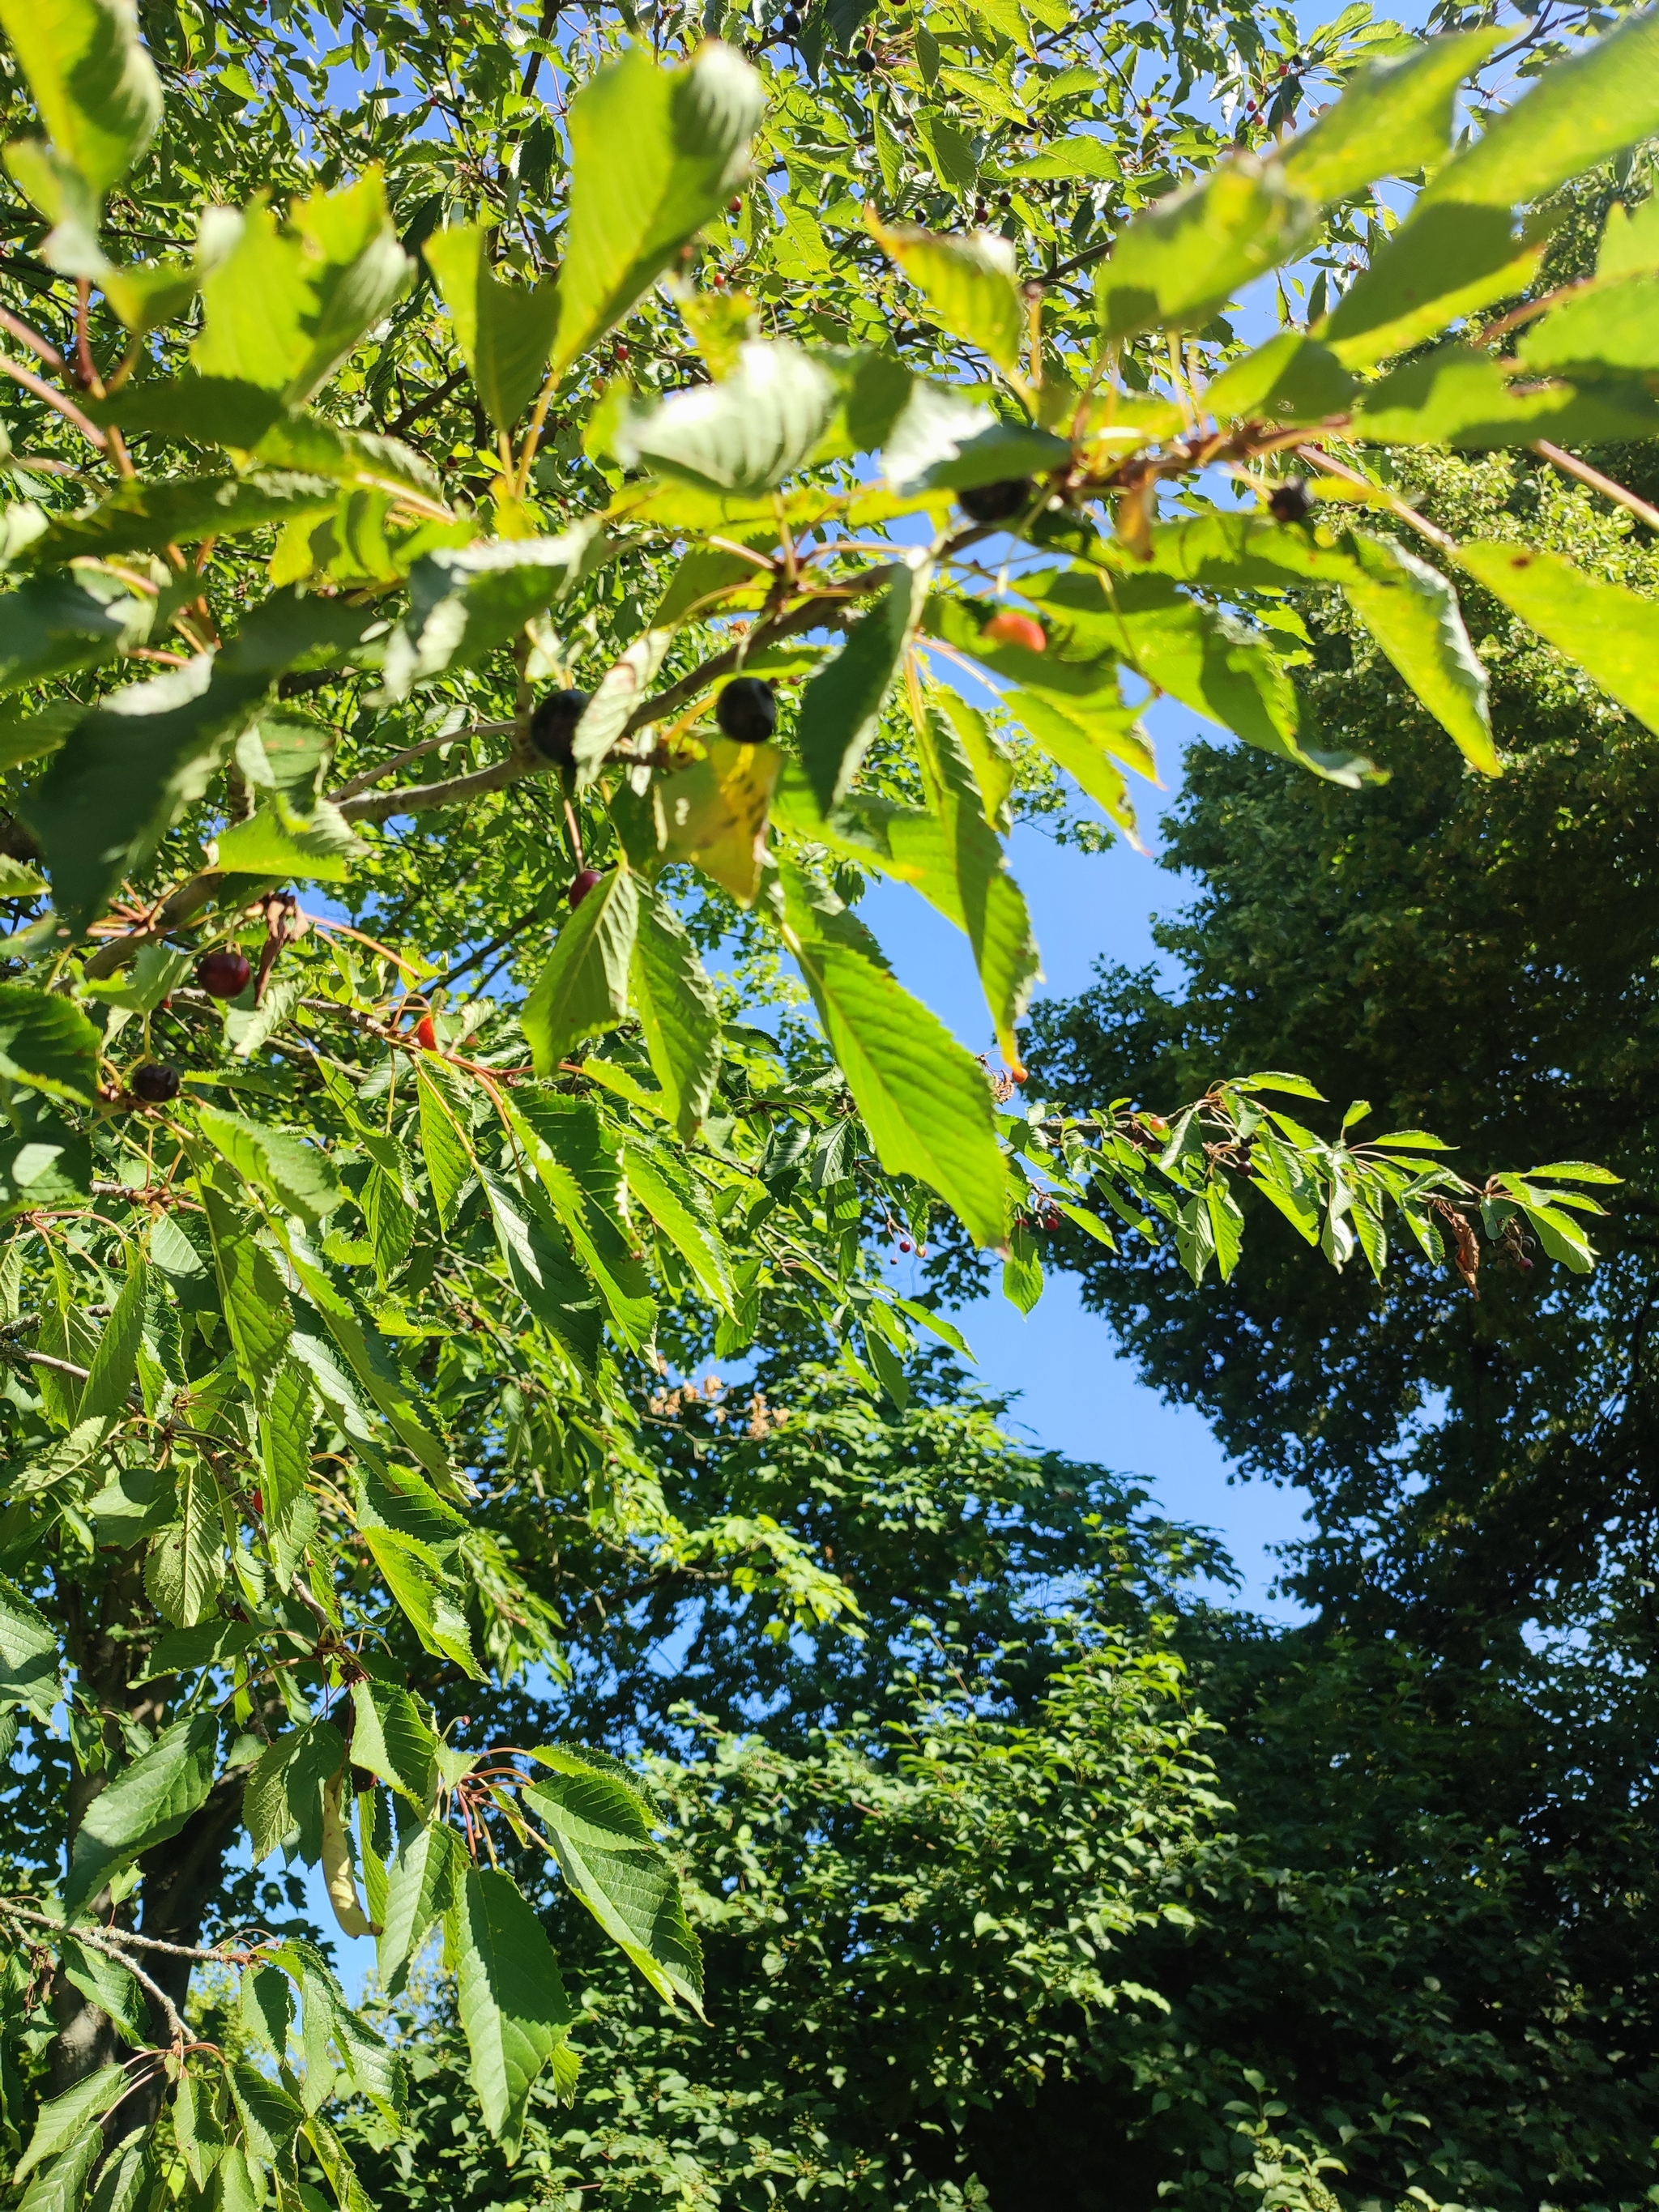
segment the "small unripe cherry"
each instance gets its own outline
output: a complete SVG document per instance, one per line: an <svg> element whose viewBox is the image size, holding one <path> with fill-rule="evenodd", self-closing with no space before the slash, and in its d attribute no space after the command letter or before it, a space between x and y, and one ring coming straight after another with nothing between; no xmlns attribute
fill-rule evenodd
<svg viewBox="0 0 1659 2212"><path fill-rule="evenodd" d="M134 1071L129 1084L132 1095L144 1103L154 1105L167 1104L178 1097L180 1088L180 1078L177 1069L168 1065L153 1061L143 1064Z"/></svg>
<svg viewBox="0 0 1659 2212"><path fill-rule="evenodd" d="M566 769L574 766L574 741L577 726L589 702L588 695L580 690L570 690L548 695L538 701L532 717L529 733L532 748L541 758Z"/></svg>
<svg viewBox="0 0 1659 2212"><path fill-rule="evenodd" d="M776 699L771 684L760 678L738 677L726 685L716 702L715 720L722 733L734 742L749 744L764 743L775 735L777 721Z"/></svg>
<svg viewBox="0 0 1659 2212"><path fill-rule="evenodd" d="M434 1018L428 1012L421 1018L416 1024L414 1033L416 1042L422 1049L432 1050L436 1048L438 1042Z"/></svg>
<svg viewBox="0 0 1659 2212"><path fill-rule="evenodd" d="M568 902L573 908L579 907L600 880L599 872L592 869L585 868L576 875L569 888Z"/></svg>
<svg viewBox="0 0 1659 2212"><path fill-rule="evenodd" d="M1045 652L1048 641L1041 624L1030 617L1010 611L1004 611L993 617L986 626L984 635L994 643L1015 647L1034 653Z"/></svg>
<svg viewBox="0 0 1659 2212"><path fill-rule="evenodd" d="M252 974L250 962L240 950L231 946L208 951L197 964L196 977L199 987L210 995L225 1001L234 998L246 989Z"/></svg>

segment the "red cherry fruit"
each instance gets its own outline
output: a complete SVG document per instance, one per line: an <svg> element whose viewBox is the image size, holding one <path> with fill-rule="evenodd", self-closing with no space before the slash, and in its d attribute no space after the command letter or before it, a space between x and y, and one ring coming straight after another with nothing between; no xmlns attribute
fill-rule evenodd
<svg viewBox="0 0 1659 2212"><path fill-rule="evenodd" d="M599 872L585 868L577 874L571 884L568 894L569 903L573 908L579 907L600 880Z"/></svg>
<svg viewBox="0 0 1659 2212"><path fill-rule="evenodd" d="M246 988L252 975L251 963L240 951L233 947L218 949L205 954L198 964L196 975L198 986L211 996L225 1001L235 998Z"/></svg>
<svg viewBox="0 0 1659 2212"><path fill-rule="evenodd" d="M416 1027L414 1034L416 1043L423 1049L433 1050L437 1048L438 1039L433 1018L429 1013L422 1017Z"/></svg>
<svg viewBox="0 0 1659 2212"><path fill-rule="evenodd" d="M250 1493L255 1513L263 1517L264 1511L264 1504L262 1491L255 1487Z"/></svg>
<svg viewBox="0 0 1659 2212"><path fill-rule="evenodd" d="M900 1246L901 1252L904 1254L909 1254L913 1249L908 1240L901 1240Z"/></svg>
<svg viewBox="0 0 1659 2212"><path fill-rule="evenodd" d="M1047 637L1040 623L1032 617L1010 611L1005 611L994 617L986 627L984 635L994 643L1017 647L1035 653L1046 651Z"/></svg>

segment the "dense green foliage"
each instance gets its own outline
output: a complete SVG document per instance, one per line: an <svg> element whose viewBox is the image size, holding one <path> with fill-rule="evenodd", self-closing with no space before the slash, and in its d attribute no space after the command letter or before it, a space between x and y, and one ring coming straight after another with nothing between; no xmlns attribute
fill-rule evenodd
<svg viewBox="0 0 1659 2212"><path fill-rule="evenodd" d="M7 95L9 491L0 525L0 771L6 778L0 1152L0 1716L7 1751L0 2120L22 2212L290 2211L536 2190L764 2201L777 2186L916 2206L1032 2189L1032 2144L1080 2203L1103 2126L1133 2193L1322 2208L1328 2191L1633 2202L1652 2092L1643 1978L1605 1995L1645 1874L1645 1831L1603 1823L1537 1877L1538 1808L1643 1738L1639 1702L1595 1638L1551 1673L1512 1638L1499 1666L1272 1645L1183 1597L1203 1540L1152 1523L1103 1471L1030 1461L963 1391L946 1316L885 1284L872 1243L965 1238L1028 1310L1063 1224L1141 1279L1117 1239L1164 1231L1188 1282L1233 1281L1255 1197L1335 1267L1384 1276L1390 1231L1471 1279L1481 1254L1590 1274L1588 1143L1537 1171L1524 1115L1467 1175L1419 1127L1317 1134L1285 1107L1320 1094L1284 1057L1211 1070L1167 1123L1109 1085L1022 1107L1019 1035L1039 956L1003 846L1016 811L1133 826L1124 772L1153 769L1134 697L1162 689L1350 810L1373 803L1380 770L1304 681L1294 596L1395 672L1437 729L1426 793L1454 757L1492 778L1505 730L1464 605L1604 726L1659 727L1653 577L1595 532L1511 530L1494 459L1450 535L1429 509L1459 452L1568 451L1659 428L1659 217L1628 157L1659 125L1656 19L1443 22L1422 43L1352 9L1322 33L978 0L884 21L839 0L773 36L738 13L445 17L354 7L337 48L255 8L139 15L125 0L2 0ZM854 907L875 874L908 883L969 939L1005 1069L994 1075L899 984ZM1553 289L1548 197L1613 161L1626 193L1583 238L1583 280ZM378 1950L379 1997L350 2001L310 1911ZM1224 311L1273 273L1281 334L1249 351ZM1354 1716L1384 1692L1405 1725L1355 1772ZM1476 1709L1486 1774L1443 1755Z"/></svg>

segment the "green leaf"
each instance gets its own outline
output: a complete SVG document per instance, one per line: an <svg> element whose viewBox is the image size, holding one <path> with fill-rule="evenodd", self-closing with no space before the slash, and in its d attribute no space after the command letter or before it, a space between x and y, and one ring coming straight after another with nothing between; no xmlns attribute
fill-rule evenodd
<svg viewBox="0 0 1659 2212"><path fill-rule="evenodd" d="M1651 730L1659 732L1659 604L1620 585L1591 580L1562 556L1510 544L1475 541L1458 548L1457 558L1465 569L1559 651L1585 670L1598 684Z"/></svg>
<svg viewBox="0 0 1659 2212"><path fill-rule="evenodd" d="M1029 1226L1017 1222L1007 1235L1008 1249L1002 1273L1002 1287L1006 1297L1024 1315L1029 1315L1040 1301L1044 1285L1040 1241Z"/></svg>
<svg viewBox="0 0 1659 2212"><path fill-rule="evenodd" d="M673 638L672 631L650 628L629 642L604 674L579 720L571 743L578 790L586 788L594 780L604 760L647 690Z"/></svg>
<svg viewBox="0 0 1659 2212"><path fill-rule="evenodd" d="M66 997L43 992L21 980L0 982L0 1074L52 1097L79 1103L91 1103L97 1091L98 1034L80 1008Z"/></svg>
<svg viewBox="0 0 1659 2212"><path fill-rule="evenodd" d="M474 225L433 232L421 248L453 321L457 340L490 419L499 431L510 431L520 420L543 381L560 318L560 292L551 281L533 286L502 283L495 276L489 261L488 232Z"/></svg>
<svg viewBox="0 0 1659 2212"><path fill-rule="evenodd" d="M980 229L964 237L945 236L908 227L888 228L872 224L879 242L926 295L939 322L950 331L984 352L1006 371L1017 372L1026 337L1028 313L1018 283L1012 246L999 234Z"/></svg>
<svg viewBox="0 0 1659 2212"><path fill-rule="evenodd" d="M1024 897L1009 872L1000 840L986 821L971 763L952 724L935 708L929 711L916 733L933 819L942 834L948 880L954 893L950 903L924 880L917 885L964 931L969 940L1001 1053L1011 1066L1022 1064L1015 1032L1040 974L1039 957ZM907 833L896 823L890 833L896 855L902 860L906 854Z"/></svg>
<svg viewBox="0 0 1659 2212"><path fill-rule="evenodd" d="M1067 442L1031 425L1002 422L987 408L962 393L915 378L900 410L871 430L870 443L880 447L887 485L902 494L965 489L1061 470L1070 465L1073 450Z"/></svg>
<svg viewBox="0 0 1659 2212"><path fill-rule="evenodd" d="M96 665L146 643L153 627L156 599L128 590L114 578L94 569L38 575L0 599L0 690L10 690Z"/></svg>
<svg viewBox="0 0 1659 2212"><path fill-rule="evenodd" d="M632 1144L623 1151L623 1167L629 1190L686 1261L711 1299L725 1311L731 1312L732 1302L732 1272L730 1254L711 1216L692 1199L689 1185L670 1168L662 1154Z"/></svg>
<svg viewBox="0 0 1659 2212"><path fill-rule="evenodd" d="M450 1226L461 1194L475 1174L472 1156L443 1077L424 1064L417 1066L418 1109L422 1155L427 1169L434 1207L441 1227Z"/></svg>
<svg viewBox="0 0 1659 2212"><path fill-rule="evenodd" d="M1495 301L1526 290L1538 270L1547 240L1547 226L1540 222L1516 239L1508 209L1433 205L1425 209L1420 198L1412 216L1372 258L1316 332L1348 368L1365 368L1444 330L1449 324Z"/></svg>
<svg viewBox="0 0 1659 2212"><path fill-rule="evenodd" d="M522 1024L538 1074L554 1074L574 1045L611 1028L627 1018L629 973L640 921L636 880L624 867L609 872L589 891L565 924L523 1010Z"/></svg>
<svg viewBox="0 0 1659 2212"><path fill-rule="evenodd" d="M434 1926L454 1909L464 1891L468 1860L459 1838L442 1822L406 1820L400 1814L401 1835L398 1854L388 1869L388 1890L378 1954L379 1972L388 1995L395 1996L403 1984L410 1963L417 1955Z"/></svg>
<svg viewBox="0 0 1659 2212"><path fill-rule="evenodd" d="M83 2199L86 2185L106 2146L101 2124L90 2119L74 2134L57 2158L37 2172L21 2200L17 2212L76 2212Z"/></svg>
<svg viewBox="0 0 1659 2212"><path fill-rule="evenodd" d="M1379 179L1437 167L1447 152L1455 120L1456 88L1462 81L1476 70L1504 38L1502 31L1491 27L1424 41L1415 51L1365 63L1346 80L1340 99L1310 128L1289 142L1279 159L1291 188L1326 204L1346 198Z"/></svg>
<svg viewBox="0 0 1659 2212"><path fill-rule="evenodd" d="M51 1624L16 1585L0 1575L0 1705L26 1705L39 1721L48 1722L63 1693L59 1672L58 1637Z"/></svg>
<svg viewBox="0 0 1659 2212"><path fill-rule="evenodd" d="M915 117L915 127L936 178L947 192L954 193L973 191L978 185L979 173L973 139L938 111L919 110Z"/></svg>
<svg viewBox="0 0 1659 2212"><path fill-rule="evenodd" d="M1531 374L1565 374L1592 377L1608 370L1623 376L1659 369L1659 279L1645 272L1621 282L1596 286L1565 303L1523 332L1516 353L1521 368Z"/></svg>
<svg viewBox="0 0 1659 2212"><path fill-rule="evenodd" d="M211 1467L200 1459L182 1457L174 1486L175 1522L161 1531L151 1546L145 1569L145 1589L158 1610L178 1628L189 1628L200 1621L216 1600L224 1577L224 1537L218 1484Z"/></svg>
<svg viewBox="0 0 1659 2212"><path fill-rule="evenodd" d="M326 1782L339 1771L346 1754L345 1741L330 1721L317 1720L276 1738L262 1753L251 1771L244 1790L243 1815L249 1832L255 1865L291 1838L296 1839L301 1857L313 1864L320 1857L322 1844L322 1792Z"/></svg>
<svg viewBox="0 0 1659 2212"><path fill-rule="evenodd" d="M151 142L161 118L162 96L158 77L138 34L137 11L131 0L53 0L33 8L23 0L0 0L0 17L57 150L70 162L94 197L100 197L126 173Z"/></svg>
<svg viewBox="0 0 1659 2212"><path fill-rule="evenodd" d="M134 2135L111 2154L101 2171L91 2196L88 2200L88 2212L140 2212L155 2185L153 2136Z"/></svg>
<svg viewBox="0 0 1659 2212"><path fill-rule="evenodd" d="M1119 761L1145 739L1138 717L1116 697L1047 696L1030 690L1006 694L1004 705L1022 722L1042 750L1074 780L1133 841L1139 842L1138 819Z"/></svg>
<svg viewBox="0 0 1659 2212"><path fill-rule="evenodd" d="M1107 342L1116 342L1145 329L1197 329L1247 283L1289 258L1310 235L1319 210L1316 200L1291 185L1280 165L1241 153L1133 221L1117 237L1111 257L1100 265L1095 286L1101 331Z"/></svg>
<svg viewBox="0 0 1659 2212"><path fill-rule="evenodd" d="M232 2065L229 2076L232 2098L243 2128L248 2151L266 2168L289 2167L293 2157L295 2139L305 2117L301 2107L279 2084L244 2060ZM286 2057L286 2036L279 2056Z"/></svg>
<svg viewBox="0 0 1659 2212"><path fill-rule="evenodd" d="M760 122L763 101L760 79L732 48L710 41L678 71L659 70L643 48L632 48L592 78L571 103L568 118L574 173L559 289L561 312L552 369L562 372L630 309L675 258L681 246L709 220L749 173L749 140Z"/></svg>
<svg viewBox="0 0 1659 2212"><path fill-rule="evenodd" d="M1419 198L1418 208L1509 208L1534 201L1659 131L1659 17L1641 12L1545 70L1528 95L1500 111L1480 136L1438 170ZM1404 239L1409 223L1395 237Z"/></svg>
<svg viewBox="0 0 1659 2212"><path fill-rule="evenodd" d="M1355 380L1329 349L1302 333L1287 330L1228 368L1209 385L1204 403L1219 423L1233 420L1262 420L1283 422L1315 422L1349 411L1356 389Z"/></svg>
<svg viewBox="0 0 1659 2212"><path fill-rule="evenodd" d="M234 1211L217 1188L204 1180L198 1183L212 1243L222 1307L240 1376L258 1404L284 1357L292 1330L292 1316L280 1274L270 1253L256 1242L245 1220Z"/></svg>
<svg viewBox="0 0 1659 2212"><path fill-rule="evenodd" d="M350 879L353 862L366 852L335 806L319 799L304 814L295 814L279 805L260 805L251 816L223 830L216 842L216 866L228 872L295 880L343 883Z"/></svg>
<svg viewBox="0 0 1659 2212"><path fill-rule="evenodd" d="M398 1435L441 1492L451 1497L471 1498L471 1489L451 1466L441 1443L422 1420L418 1401L379 1332L348 1293L337 1287L304 1249L291 1248L292 1261L304 1292L357 1377ZM317 1365L296 1334L295 1346L317 1375Z"/></svg>
<svg viewBox="0 0 1659 2212"><path fill-rule="evenodd" d="M416 272L389 217L381 173L371 167L354 186L293 203L289 229L282 229L271 211L258 204L228 221L240 225L234 244L216 260L202 282L204 325L191 350L191 367L203 377L248 383L277 393L283 406L300 406L317 391L364 337L389 312Z"/></svg>
<svg viewBox="0 0 1659 2212"><path fill-rule="evenodd" d="M79 1409L80 1419L100 1419L125 1412L135 1376L149 1281L149 1268L141 1255L131 1255L127 1278L98 1341Z"/></svg>
<svg viewBox="0 0 1659 2212"><path fill-rule="evenodd" d="M1574 442L1650 437L1659 434L1659 404L1639 380L1595 380L1583 390L1565 382L1511 386L1496 360L1475 349L1452 343L1405 365L1369 388L1354 412L1354 436L1369 442L1452 446L1475 451L1528 444L1542 438Z"/></svg>
<svg viewBox="0 0 1659 2212"><path fill-rule="evenodd" d="M78 931L100 910L126 874L147 859L180 809L204 793L220 758L276 678L323 647L336 653L355 645L375 618L373 611L327 599L303 600L284 591L263 601L226 647L155 679L113 691L80 715L48 771L27 799L27 818L45 848L58 910Z"/></svg>
<svg viewBox="0 0 1659 2212"><path fill-rule="evenodd" d="M327 1156L313 1143L292 1133L258 1123L204 1103L197 1110L201 1132L244 1180L285 1211L296 1214L311 1228L319 1227L344 1201L345 1193Z"/></svg>
<svg viewBox="0 0 1659 2212"><path fill-rule="evenodd" d="M472 2082L491 2135L514 2148L517 2143L529 2094L544 2066L566 2040L574 2019L553 1953L540 1922L507 1876L492 1869L472 1869L466 1874L464 1898L449 1916L449 1947L457 1966L459 2008L469 2049Z"/></svg>
<svg viewBox="0 0 1659 2212"><path fill-rule="evenodd" d="M807 461L826 431L841 396L834 377L792 343L751 341L740 346L736 368L724 380L678 392L649 411L626 413L613 434L611 449L626 466L647 463L658 472L707 489L750 497L774 489Z"/></svg>
<svg viewBox="0 0 1659 2212"><path fill-rule="evenodd" d="M647 890L640 894L640 920L630 968L631 996L671 1119L684 1140L692 1139L714 1097L720 1063L720 1011L715 991L677 913L665 897Z"/></svg>
<svg viewBox="0 0 1659 2212"><path fill-rule="evenodd" d="M185 983L195 967L195 957L190 951L178 951L153 941L140 947L131 967L113 978L98 978L82 984L82 995L134 1013L152 1012L170 993Z"/></svg>
<svg viewBox="0 0 1659 2212"><path fill-rule="evenodd" d="M410 1692L402 1686L367 1678L351 1686L356 1723L351 1741L352 1763L374 1774L422 1808L429 1803L435 1786L437 1735L421 1715Z"/></svg>
<svg viewBox="0 0 1659 2212"><path fill-rule="evenodd" d="M520 1093L524 1106L508 1105L514 1133L538 1175L580 1262L599 1288L619 1338L638 1350L649 1345L657 1314L647 1273L635 1252L635 1233L622 1216L620 1164L605 1145L598 1114L591 1103L546 1093L534 1101Z"/></svg>
<svg viewBox="0 0 1659 2212"><path fill-rule="evenodd" d="M539 1194L515 1195L486 1170L480 1172L508 1278L530 1312L569 1352L583 1370L591 1375L598 1365L602 1314L592 1283L574 1266L558 1227L544 1211Z"/></svg>
<svg viewBox="0 0 1659 2212"><path fill-rule="evenodd" d="M443 547L422 557L409 573L409 611L386 642L384 687L393 702L406 698L416 684L447 670L470 665L520 631L525 623L556 603L605 551L596 522L583 520L556 538L485 540L459 547ZM354 817L372 811L361 803L348 811Z"/></svg>
<svg viewBox="0 0 1659 2212"><path fill-rule="evenodd" d="M131 482L85 514L64 516L30 550L30 558L42 568L80 558L102 559L239 534L266 526L332 512L338 488L327 478L284 471L263 471L246 476L215 476Z"/></svg>
<svg viewBox="0 0 1659 2212"><path fill-rule="evenodd" d="M541 1818L566 1881L599 1923L664 1997L681 1996L701 2015L703 1984L701 1948L685 1916L678 1880L663 1849L653 1839L643 1802L624 1780L579 1752L543 1747L533 1754L550 1777L523 1792L524 1802Z"/></svg>
<svg viewBox="0 0 1659 2212"><path fill-rule="evenodd" d="M908 995L886 969L872 938L839 904L817 896L794 870L785 867L789 948L794 953L882 1164L892 1174L912 1174L930 1186L955 1210L977 1244L1000 1245L1005 1235L1002 1158L995 1140L990 1088L984 1070L927 1008Z"/></svg>
<svg viewBox="0 0 1659 2212"><path fill-rule="evenodd" d="M1415 695L1446 728L1472 765L1488 775L1502 772L1492 738L1486 672L1467 634L1454 588L1437 569L1390 541L1353 532L1345 541L1365 580L1344 586L1350 605Z"/></svg>
<svg viewBox="0 0 1659 2212"><path fill-rule="evenodd" d="M213 1778L218 1728L217 1717L210 1712L185 1717L167 1729L148 1751L113 1778L88 1806L77 1834L63 1894L65 1914L75 1915L95 1897L112 1875L157 1844L174 1835L206 1800Z"/></svg>
<svg viewBox="0 0 1659 2212"><path fill-rule="evenodd" d="M887 588L853 628L842 649L806 684L796 729L799 753L819 807L827 815L846 794L878 730L882 706L902 661L927 587L927 568L897 568Z"/></svg>
<svg viewBox="0 0 1659 2212"><path fill-rule="evenodd" d="M59 2096L42 2103L29 2142L12 2172L11 2180L19 2182L40 2165L58 2156L91 2120L97 2120L108 2112L127 2087L129 2078L124 2067L113 2064L92 2071Z"/></svg>
<svg viewBox="0 0 1659 2212"><path fill-rule="evenodd" d="M131 2043L142 2046L150 2040L149 2002L131 1972L119 1960L69 1935L62 1942L58 1954L63 1972L75 1987L112 2021Z"/></svg>

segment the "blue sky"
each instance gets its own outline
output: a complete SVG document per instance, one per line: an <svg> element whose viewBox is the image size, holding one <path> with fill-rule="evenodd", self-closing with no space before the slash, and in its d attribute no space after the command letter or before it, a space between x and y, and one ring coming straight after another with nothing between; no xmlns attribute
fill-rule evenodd
<svg viewBox="0 0 1659 2212"><path fill-rule="evenodd" d="M1271 1547L1302 1534L1300 1498L1267 1485L1229 1480L1229 1465L1203 1419L1193 1408L1170 1404L1139 1381L1132 1364L1117 1354L1108 1324L1084 1310L1073 1279L1056 1275L1029 1319L996 1292L958 1314L988 1387L1020 1394L1016 1414L1039 1443L1144 1480L1170 1516L1220 1531L1243 1575L1243 1601L1278 1618L1298 1618L1298 1608L1267 1596L1275 1570ZM1046 975L1041 994L1070 997L1088 986L1099 957L1170 965L1152 940L1152 920L1182 905L1193 892L1189 881L1155 865L1163 814L1180 789L1182 753L1192 738L1220 734L1188 711L1163 700L1146 714L1166 783L1161 791L1136 781L1133 793L1149 855L1121 841L1103 855L1060 848L1035 829L1015 832L1011 862L1030 908ZM860 907L906 986L941 1016L972 1049L992 1049L989 1020L966 939L913 891L896 883L877 883Z"/></svg>

